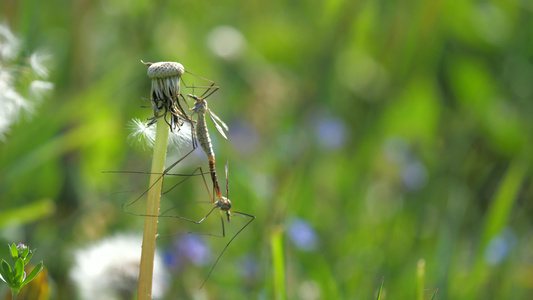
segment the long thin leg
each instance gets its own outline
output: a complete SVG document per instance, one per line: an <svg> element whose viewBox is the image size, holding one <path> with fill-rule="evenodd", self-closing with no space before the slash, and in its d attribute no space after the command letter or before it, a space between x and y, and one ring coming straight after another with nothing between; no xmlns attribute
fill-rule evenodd
<svg viewBox="0 0 533 300"><path fill-rule="evenodd" d="M190 151L184 156L164 170L163 174L145 191L138 197L136 199L129 203L125 203L122 205L122 209L126 212L136 215L134 213L127 210L126 208L131 206L140 200L143 196L147 194L150 189L160 180L163 180L164 175L168 174L170 170L187 157L197 148L194 148Z"/></svg>
<svg viewBox="0 0 533 300"><path fill-rule="evenodd" d="M219 88L218 86L214 86L214 82L200 97L201 98L206 99L216 92L216 90L217 92ZM213 89L213 91L212 91L208 94L207 94L209 90L210 90Z"/></svg>
<svg viewBox="0 0 533 300"><path fill-rule="evenodd" d="M184 156L166 168L159 178L145 191L138 197L136 199L129 203L124 203L123 202L122 207L123 211L136 215L132 212L125 209L133 205L139 201L143 196L147 194L150 189L160 180L163 180L164 175L169 174L170 170L173 168L191 154L198 146L197 142L193 142L193 149L190 151ZM193 136L193 141L197 140L193 129L191 125L191 128ZM106 173L119 173L119 171L110 171L108 172L103 172ZM149 172L145 173L149 175ZM158 116L157 118L161 117L162 116ZM151 120L154 121L156 120Z"/></svg>
<svg viewBox="0 0 533 300"><path fill-rule="evenodd" d="M180 216L168 215L164 215L168 212L175 208L175 207L166 210L158 217L176 218L198 224L202 223L218 206L213 206L209 212L200 220L196 221L186 218ZM221 214L222 228L222 235L209 233L195 232L188 232L178 233L160 236L156 239L159 239L165 237L178 235L183 234L193 234L206 235L218 237L225 237L225 229L223 220ZM209 191L207 184L207 180L206 182L204 174L200 166L194 171L200 170L200 175L202 176L206 190L207 191L212 202L214 205L214 200L211 195L213 195ZM214 198L214 193L213 196Z"/></svg>
<svg viewBox="0 0 533 300"><path fill-rule="evenodd" d="M210 172L206 172L206 173L203 172L201 167L197 167L188 177L181 180L177 183L164 192L162 192L162 195L166 195L167 194L182 183L187 180L191 177L193 176L197 176L201 175L204 181L204 185L205 183L205 179L204 174L210 174ZM211 195L208 190L206 184L206 188L209 194L210 199L211 199ZM172 175L167 173L163 175ZM196 173L199 169L200 173Z"/></svg>
<svg viewBox="0 0 533 300"><path fill-rule="evenodd" d="M185 234L192 234L210 236L224 238L225 236L225 229L223 219L221 214L222 228L222 235L213 233L199 232L187 232L175 233L166 235L158 236L157 240L165 237L174 236ZM184 220L197 224L201 224L217 207L215 206L211 208L211 210L199 221L195 221L179 216L174 216L168 215L162 216L160 217L177 218L183 220Z"/></svg>
<svg viewBox="0 0 533 300"><path fill-rule="evenodd" d="M136 216L160 217L164 217L175 218L187 221L192 223L199 224L203 222L212 212L216 207L214 205L210 212L199 221L195 221L191 219L179 216L170 215L166 215L166 213L174 209L180 205L177 205L166 210L162 213L158 215L154 215L138 214L124 209L124 211ZM166 193L177 186L190 178L190 177L199 175L202 176L206 190L211 199L211 194L207 186L204 174L202 171L201 167L197 167L194 172L188 175L176 174L180 176L185 176L188 178L183 179L175 185L168 191L164 192ZM134 203L131 203L127 205L128 207ZM137 172L144 174L146 172ZM169 173L162 175L170 175ZM201 171L198 174L197 171ZM209 203L211 202L206 202Z"/></svg>
<svg viewBox="0 0 533 300"><path fill-rule="evenodd" d="M252 215L240 212L234 211L230 211L236 214L242 215L244 216L252 218L231 238L215 261L206 278L202 284L199 289L201 289L205 284L209 278L219 261L222 256L230 244L251 222L255 220L256 217ZM225 236L224 227L224 223L222 215L221 216L222 223L223 229L223 236Z"/></svg>
<svg viewBox="0 0 533 300"><path fill-rule="evenodd" d="M215 86L215 82L206 78L200 76L190 72L186 71L185 72L187 73L210 83L212 84L209 86L199 86L195 87L194 85L192 86L188 86L182 78L182 81L185 87L188 88L197 88L206 89L206 91L202 94L201 98L204 98L205 95L212 89L214 89L209 95L209 96L220 88L217 86ZM205 97L206 99L208 96L207 97Z"/></svg>

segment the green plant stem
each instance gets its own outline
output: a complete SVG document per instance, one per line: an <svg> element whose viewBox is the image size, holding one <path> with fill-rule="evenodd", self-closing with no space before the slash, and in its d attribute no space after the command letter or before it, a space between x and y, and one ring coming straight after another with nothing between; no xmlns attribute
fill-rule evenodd
<svg viewBox="0 0 533 300"><path fill-rule="evenodd" d="M152 281L154 257L158 218L154 216L159 215L159 207L161 194L161 190L163 181L160 174L164 172L166 153L168 141L169 130L164 118L159 118L157 122L157 127L152 164L150 181L147 204L144 231L143 235L142 252L140 266L138 293L138 300L152 299Z"/></svg>
<svg viewBox="0 0 533 300"><path fill-rule="evenodd" d="M419 300L423 300L424 298L424 289L425 269L425 260L422 258L418 260L417 267L417 294L416 299Z"/></svg>
<svg viewBox="0 0 533 300"><path fill-rule="evenodd" d="M273 265L274 296L275 295L274 299L281 300L286 299L285 276L284 248L283 241L283 229L280 227L274 229L270 236Z"/></svg>
<svg viewBox="0 0 533 300"><path fill-rule="evenodd" d="M527 168L528 164L524 160L519 157L514 159L510 165L505 175L500 183L487 212L479 248L470 278L470 287L466 290L468 293L464 299L478 299L481 292L482 283L485 282L490 274L485 257L485 253L489 244L492 239L502 232L505 227L512 212L512 210L519 195L524 179L527 174Z"/></svg>

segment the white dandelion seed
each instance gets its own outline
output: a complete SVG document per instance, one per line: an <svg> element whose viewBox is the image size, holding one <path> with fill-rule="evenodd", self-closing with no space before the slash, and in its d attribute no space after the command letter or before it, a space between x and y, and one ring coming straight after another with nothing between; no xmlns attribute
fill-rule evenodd
<svg viewBox="0 0 533 300"><path fill-rule="evenodd" d="M134 119L128 123L128 127L131 131L128 137L128 139L131 144L138 143L144 148L145 147L151 148L154 147L157 124L153 124L148 127L148 122L144 122L138 119ZM180 149L185 147L191 144L192 137L191 132L191 127L189 123L185 122L178 130L169 133L168 147L173 147L173 149Z"/></svg>
<svg viewBox="0 0 533 300"><path fill-rule="evenodd" d="M49 54L46 54L41 51L37 51L31 55L29 61L30 61L30 65L33 71L39 76L44 79L47 79L49 75L49 69L45 67L44 63L50 59L51 58Z"/></svg>
<svg viewBox="0 0 533 300"><path fill-rule="evenodd" d="M20 42L10 30L6 25L0 24L0 59L5 60L10 60L15 58L18 54L19 50Z"/></svg>
<svg viewBox="0 0 533 300"><path fill-rule="evenodd" d="M155 141L156 130L155 124L152 126L148 126L147 123L142 121L138 119L134 119L128 123L128 127L131 131L128 137L129 142L132 144L136 142L140 144L143 148L147 146L152 149Z"/></svg>
<svg viewBox="0 0 533 300"><path fill-rule="evenodd" d="M131 299L136 291L137 286L141 253L142 237L138 236L121 234L105 239L100 242L82 249L78 249L74 253L75 262L73 267L70 272L70 277L78 288L80 299ZM167 286L167 274L164 268L163 260L157 251L154 260L153 287L153 298L162 298Z"/></svg>
<svg viewBox="0 0 533 300"><path fill-rule="evenodd" d="M53 89L53 84L43 80L48 78L49 73L43 62L49 58L49 55L40 54L40 52L36 52L27 59L16 59L20 54L20 40L11 32L7 26L0 24L0 141L5 141L6 135L9 131L11 126L18 121L23 114L30 116L35 113L36 102L40 101L43 97ZM29 66L16 63L18 61L29 62ZM33 72L26 72L27 67L32 68ZM30 82L29 86L24 83Z"/></svg>
<svg viewBox="0 0 533 300"><path fill-rule="evenodd" d="M179 130L176 130L172 132L170 132L169 139L169 146L171 146L178 150L187 147L187 145L191 145L192 137L192 133L191 124L187 122L185 122L180 126Z"/></svg>
<svg viewBox="0 0 533 300"><path fill-rule="evenodd" d="M25 111L31 114L33 111L32 105L14 89L15 78L11 75L7 69L0 69L0 140L5 140L6 135L13 123L17 121L22 111Z"/></svg>
<svg viewBox="0 0 533 300"><path fill-rule="evenodd" d="M35 80L31 82L29 89L30 94L36 99L40 101L43 97L48 95L53 89L54 88L54 84L50 82L46 81L39 80Z"/></svg>

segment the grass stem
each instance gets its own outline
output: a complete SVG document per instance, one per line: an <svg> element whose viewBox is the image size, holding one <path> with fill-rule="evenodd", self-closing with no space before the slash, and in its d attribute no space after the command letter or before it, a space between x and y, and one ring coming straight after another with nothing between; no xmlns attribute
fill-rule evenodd
<svg viewBox="0 0 533 300"><path fill-rule="evenodd" d="M284 232L282 228L275 228L271 234L270 240L271 244L271 248L273 264L274 288L274 299L281 300L286 299L285 274L284 249L284 245L283 240Z"/></svg>
<svg viewBox="0 0 533 300"><path fill-rule="evenodd" d="M425 269L425 260L422 258L418 260L417 267L417 282L416 299L419 300L423 300L424 298L424 289Z"/></svg>

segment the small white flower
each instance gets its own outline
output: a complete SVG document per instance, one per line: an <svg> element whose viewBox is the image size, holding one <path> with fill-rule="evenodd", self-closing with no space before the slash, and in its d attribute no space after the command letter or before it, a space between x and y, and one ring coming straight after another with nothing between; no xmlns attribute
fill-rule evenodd
<svg viewBox="0 0 533 300"><path fill-rule="evenodd" d="M80 299L131 299L137 289L142 240L141 236L125 235L116 235L116 236L105 239L98 243L85 248L76 250L74 254L75 263L70 272L70 276L78 288ZM156 253L154 260L154 267L152 293L154 298L161 298L164 294L167 284L167 275L163 265L163 259Z"/></svg>

